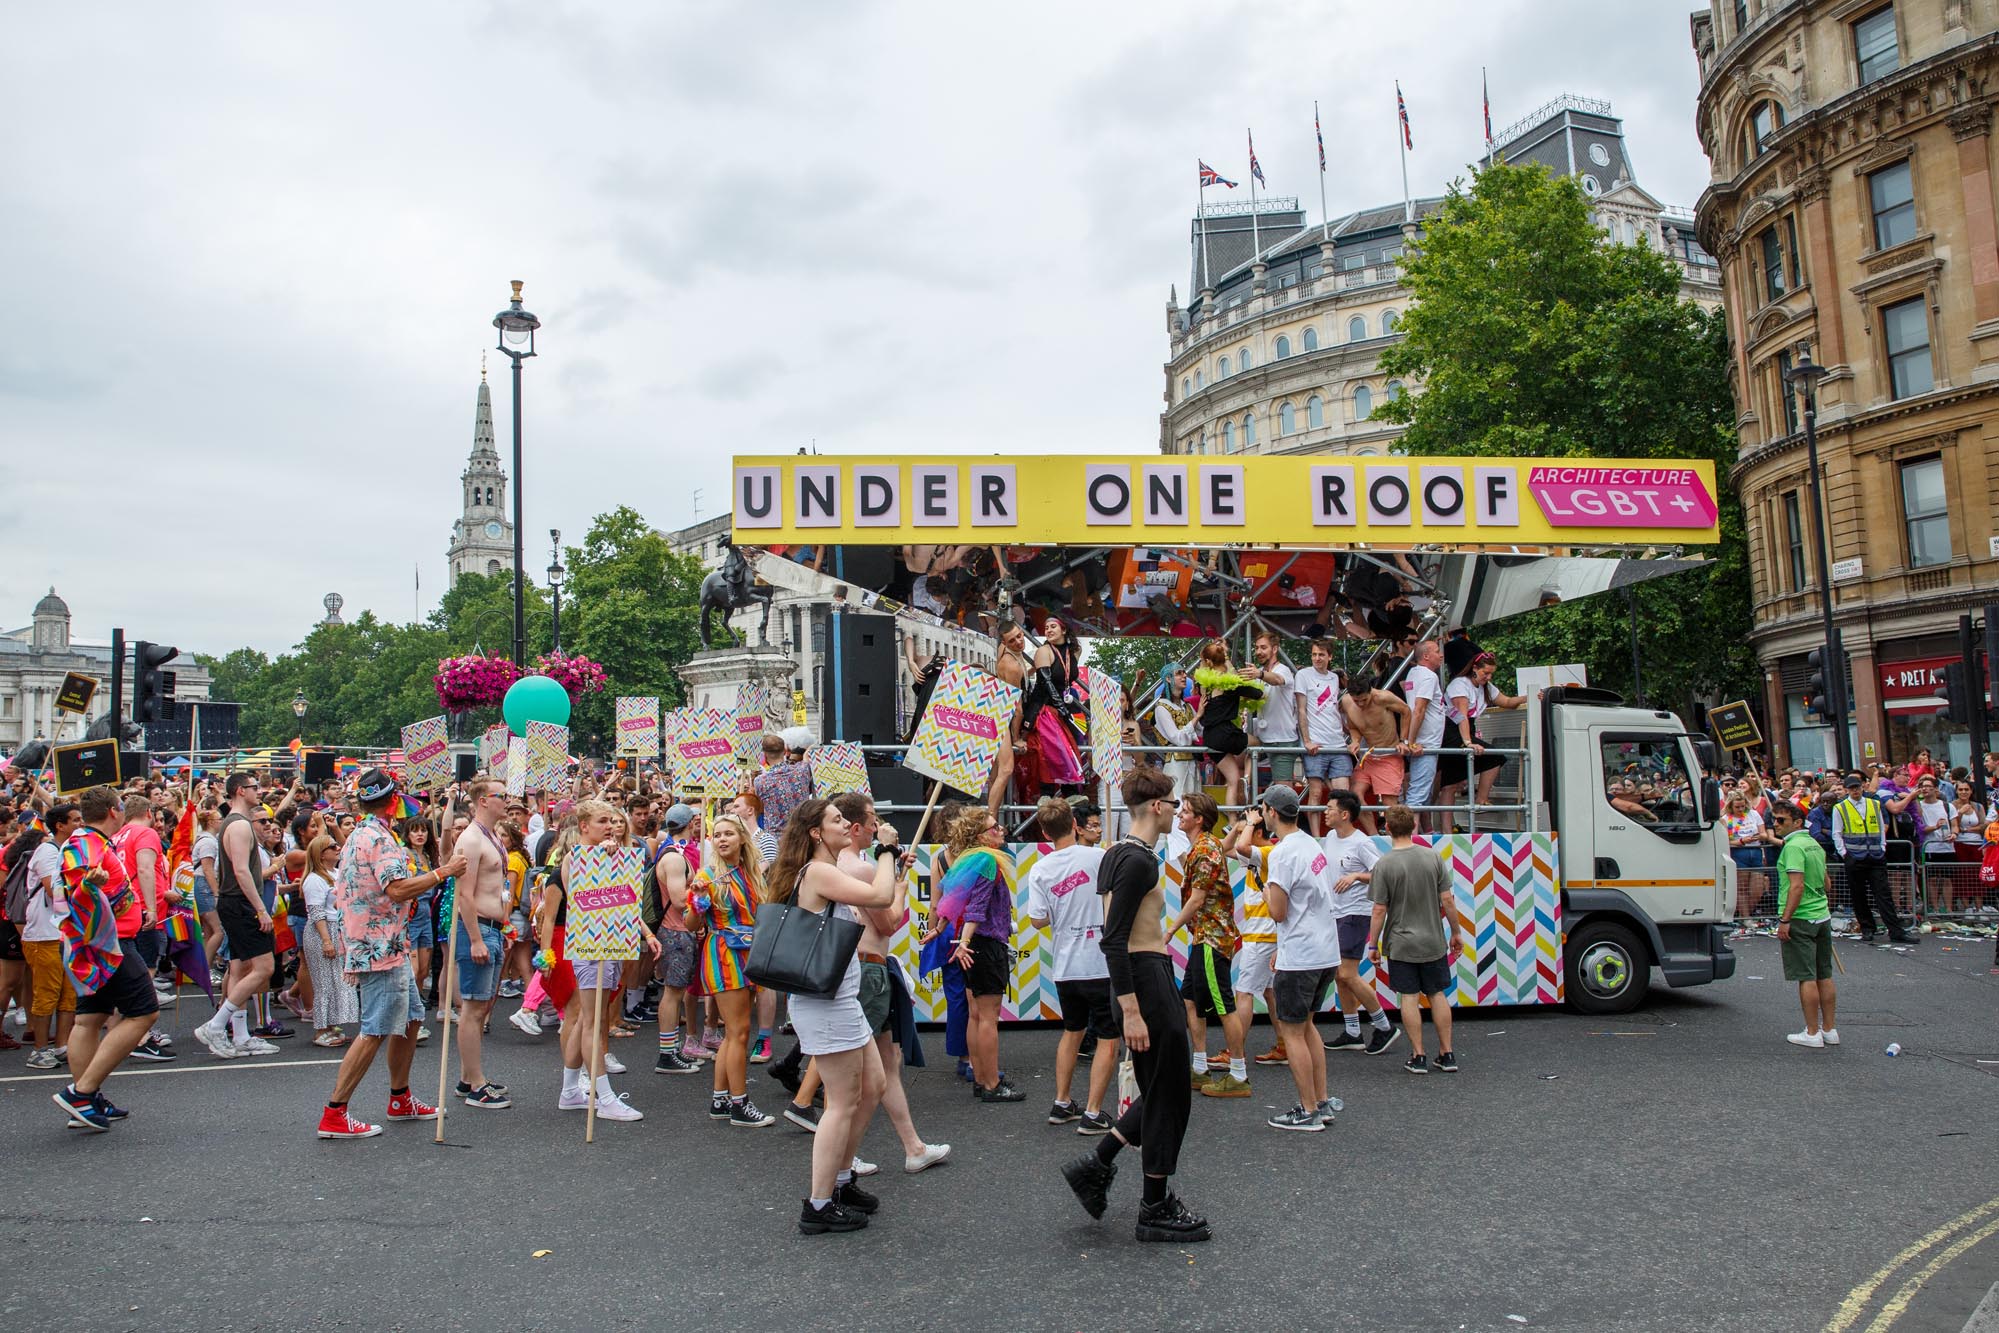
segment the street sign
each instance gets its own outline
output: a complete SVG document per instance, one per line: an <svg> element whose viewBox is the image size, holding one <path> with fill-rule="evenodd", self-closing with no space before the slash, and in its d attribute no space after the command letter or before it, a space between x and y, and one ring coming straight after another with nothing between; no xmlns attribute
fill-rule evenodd
<svg viewBox="0 0 1999 1333"><path fill-rule="evenodd" d="M1715 730L1722 748L1732 751L1759 747L1764 741L1747 701L1736 701L1718 706L1710 710L1709 719Z"/></svg>
<svg viewBox="0 0 1999 1333"><path fill-rule="evenodd" d="M66 673L60 690L54 701L54 707L61 711L80 714L86 713L100 682L97 678L77 673Z"/></svg>

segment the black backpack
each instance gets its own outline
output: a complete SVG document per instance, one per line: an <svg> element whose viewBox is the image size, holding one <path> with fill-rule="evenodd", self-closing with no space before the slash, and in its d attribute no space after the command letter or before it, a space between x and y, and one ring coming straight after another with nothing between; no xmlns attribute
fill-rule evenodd
<svg viewBox="0 0 1999 1333"><path fill-rule="evenodd" d="M17 926L25 924L30 896L28 888L28 874L33 855L41 840L37 838L15 847L13 859L10 863L4 879L4 910L7 921Z"/></svg>

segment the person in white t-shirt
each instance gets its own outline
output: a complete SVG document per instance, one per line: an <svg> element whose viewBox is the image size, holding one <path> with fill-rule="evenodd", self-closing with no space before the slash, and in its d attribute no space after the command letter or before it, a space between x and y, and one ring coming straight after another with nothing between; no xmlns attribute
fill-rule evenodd
<svg viewBox="0 0 1999 1333"><path fill-rule="evenodd" d="M1363 811L1357 796L1349 792L1334 793L1329 811L1331 830L1322 842L1331 865L1340 955L1336 987L1344 1028L1325 1048L1380 1054L1393 1045L1397 1032L1373 990L1359 979L1359 960L1365 955L1372 909L1369 895L1373 868L1381 854L1372 836L1357 827ZM1372 1034L1364 1039L1359 1032L1363 1012L1371 1016Z"/></svg>
<svg viewBox="0 0 1999 1333"><path fill-rule="evenodd" d="M1412 665L1401 682L1410 711L1404 802L1422 817L1422 809L1433 797L1438 769L1437 749L1443 744L1449 715L1439 669L1443 662L1442 645L1434 639L1418 643Z"/></svg>
<svg viewBox="0 0 1999 1333"><path fill-rule="evenodd" d="M1267 747L1297 747L1299 740L1298 717L1294 703L1295 676L1292 668L1282 660L1278 635L1265 629L1257 635L1253 645L1254 663L1244 671L1243 676L1266 684L1264 701L1255 723L1259 745ZM1269 755L1272 782L1296 783L1300 756L1293 754Z"/></svg>
<svg viewBox="0 0 1999 1333"><path fill-rule="evenodd" d="M1306 781L1306 806L1324 806L1330 791L1348 791L1355 768L1357 744L1349 738L1341 705L1342 690L1340 678L1331 668L1332 650L1330 642L1320 638L1311 644L1311 665L1295 673L1294 691L1297 732L1304 745L1303 770ZM1313 816L1306 822L1315 835L1324 828L1322 816Z"/></svg>
<svg viewBox="0 0 1999 1333"><path fill-rule="evenodd" d="M1340 957L1330 862L1318 840L1298 827L1299 803L1296 792L1279 784L1263 794L1262 811L1276 844L1270 856L1266 894L1278 934L1274 1017L1284 1041L1299 1099L1294 1107L1267 1120L1273 1128L1320 1133L1336 1111L1326 1093L1325 1053L1313 1017L1333 986Z"/></svg>
<svg viewBox="0 0 1999 1333"><path fill-rule="evenodd" d="M1122 1035L1101 943L1105 911L1098 890L1098 869L1105 853L1101 848L1078 845L1074 815L1068 802L1051 796L1038 802L1036 820L1053 845L1027 872L1026 912L1034 926L1051 930L1054 977L1064 1024L1054 1063L1057 1098L1047 1120L1056 1125L1081 1121L1076 1132L1087 1135L1108 1134L1113 1122L1101 1109L1117 1062L1102 1054L1092 1062L1086 1106L1079 1109L1070 1097L1073 1076L1086 1030L1103 1043L1115 1042Z"/></svg>
<svg viewBox="0 0 1999 1333"><path fill-rule="evenodd" d="M62 845L82 826L78 805L65 801L51 806L43 817L48 833L30 852L15 851L29 856L27 877L28 904L21 931L23 955L30 979L29 1022L26 1035L32 1047L26 1067L39 1071L58 1070L66 1060L68 1040L75 1017L76 993L64 960L59 923L68 912L60 875Z"/></svg>

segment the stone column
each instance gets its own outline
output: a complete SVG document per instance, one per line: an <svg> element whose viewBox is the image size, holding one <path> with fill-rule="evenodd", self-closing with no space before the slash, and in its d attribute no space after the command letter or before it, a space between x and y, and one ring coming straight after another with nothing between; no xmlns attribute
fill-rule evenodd
<svg viewBox="0 0 1999 1333"><path fill-rule="evenodd" d="M1803 230L1809 250L1809 280L1819 335L1814 357L1820 365L1848 369L1851 359L1846 348L1826 176L1824 170L1815 167L1799 176L1796 196L1804 216ZM1831 387L1834 381L1828 380L1825 387Z"/></svg>
<svg viewBox="0 0 1999 1333"><path fill-rule="evenodd" d="M1846 646L1851 665L1854 723L1856 732L1854 760L1858 763L1870 762L1866 747L1871 743L1876 747L1871 760L1884 761L1887 756L1884 719L1880 696L1880 685L1874 647L1871 642L1857 645L1848 640Z"/></svg>
<svg viewBox="0 0 1999 1333"><path fill-rule="evenodd" d="M1957 166L1964 206L1975 324L1970 335L1977 358L1971 374L1974 380L1999 376L1999 224L1995 223L1994 193L1991 166L1991 103L1977 103L1953 113L1947 121L1957 145Z"/></svg>
<svg viewBox="0 0 1999 1333"><path fill-rule="evenodd" d="M1764 702L1769 734L1767 739L1774 769L1781 770L1791 764L1790 742L1788 732L1788 714L1780 669L1774 662L1764 668L1765 698Z"/></svg>

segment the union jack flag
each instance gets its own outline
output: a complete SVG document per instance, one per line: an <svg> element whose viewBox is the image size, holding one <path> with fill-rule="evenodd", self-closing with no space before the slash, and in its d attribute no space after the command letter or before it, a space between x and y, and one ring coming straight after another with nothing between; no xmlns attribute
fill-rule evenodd
<svg viewBox="0 0 1999 1333"><path fill-rule="evenodd" d="M1399 120L1405 142L1405 148L1413 149L1413 141L1406 106L1397 81L1396 86L1396 95Z"/></svg>
<svg viewBox="0 0 1999 1333"><path fill-rule="evenodd" d="M1206 163L1197 160L1199 171L1199 185L1204 188L1211 185L1220 185L1231 189L1236 188L1237 183L1223 177Z"/></svg>
<svg viewBox="0 0 1999 1333"><path fill-rule="evenodd" d="M1320 125L1319 110L1315 100L1314 119L1315 137L1317 144L1319 168L1323 174L1326 169L1327 163L1322 131Z"/></svg>
<svg viewBox="0 0 1999 1333"><path fill-rule="evenodd" d="M1248 136L1249 160L1251 175L1256 182L1267 187L1267 183L1255 153L1253 143L1253 133L1246 132Z"/></svg>
<svg viewBox="0 0 1999 1333"><path fill-rule="evenodd" d="M1493 145L1494 139L1490 112L1489 89L1486 83L1485 73L1482 68L1482 99L1485 141L1489 149Z"/></svg>

